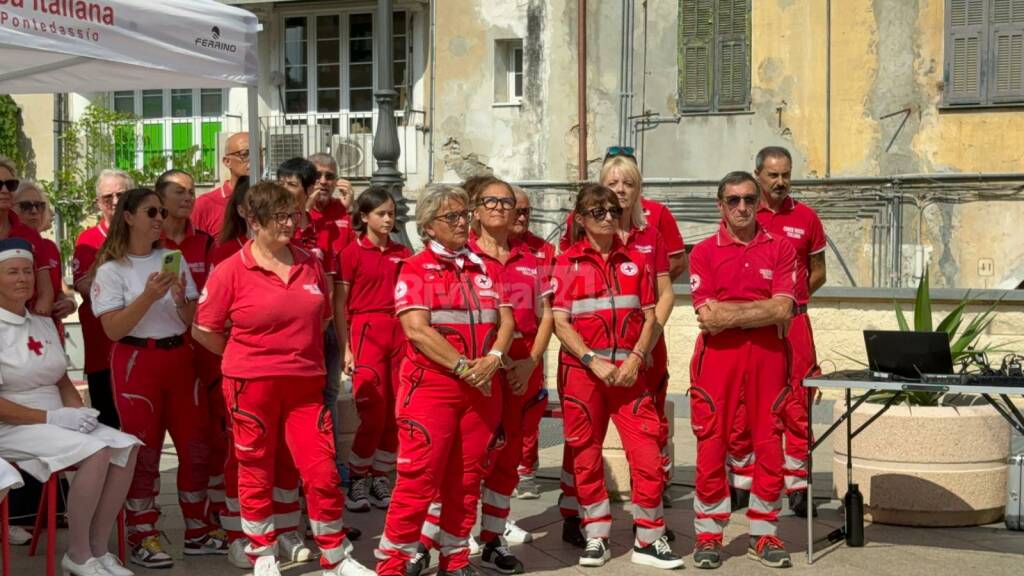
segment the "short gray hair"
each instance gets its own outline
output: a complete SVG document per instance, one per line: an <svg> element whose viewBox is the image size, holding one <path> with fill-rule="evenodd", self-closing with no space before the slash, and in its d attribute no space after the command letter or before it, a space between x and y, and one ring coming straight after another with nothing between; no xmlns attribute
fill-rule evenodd
<svg viewBox="0 0 1024 576"><path fill-rule="evenodd" d="M438 185L427 188L421 195L417 202L415 215L416 219L417 230L424 244L429 243L431 239L426 232L426 226L436 218L438 210L447 201L454 201L461 202L464 206L469 207L469 197L465 190L458 186Z"/></svg>
<svg viewBox="0 0 1024 576"><path fill-rule="evenodd" d="M31 190L35 190L40 194L44 201L48 201L48 197L45 190L40 185L33 181L29 180L23 180L14 193L12 198L16 199L23 193Z"/></svg>
<svg viewBox="0 0 1024 576"><path fill-rule="evenodd" d="M334 157L326 153L316 153L309 156L307 160L316 165L330 167L336 173L338 169L338 165Z"/></svg>
<svg viewBox="0 0 1024 576"><path fill-rule="evenodd" d="M17 172L16 167L12 159L4 156L0 156L0 167L6 168L13 176L17 177Z"/></svg>
<svg viewBox="0 0 1024 576"><path fill-rule="evenodd" d="M122 180L125 185L125 191L135 188L135 184L131 176L124 170L108 168L101 171L98 175L96 181L96 193L99 194L99 186L104 180L116 178Z"/></svg>

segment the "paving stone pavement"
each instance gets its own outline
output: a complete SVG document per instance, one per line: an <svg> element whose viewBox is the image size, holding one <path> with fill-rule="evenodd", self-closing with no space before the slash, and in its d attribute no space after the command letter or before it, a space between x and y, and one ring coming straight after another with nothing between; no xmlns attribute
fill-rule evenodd
<svg viewBox="0 0 1024 576"><path fill-rule="evenodd" d="M1001 524L975 528L917 529L878 525L866 526L866 547L855 549L817 544L815 565L806 564L806 523L786 511L780 521L780 533L793 557L795 566L786 573L799 574L846 575L872 574L900 576L921 575L935 576L974 573L988 575L1024 575L1024 532L1009 531ZM658 574L656 569L633 565L628 558L632 540L628 502L613 504L612 561L600 569L577 567L578 551L560 541L561 522L557 507L560 448L555 424L545 422L541 458L542 498L530 501L513 500L512 515L520 526L533 532L534 542L512 547L530 573L554 576L587 575ZM224 557L182 557L183 522L174 493L174 475L177 465L169 440L161 466L162 491L158 501L164 513L161 525L169 540L168 549L177 561L171 570L147 570L133 566L139 576L233 576L247 573L229 565ZM673 549L690 556L693 545L692 489L694 446L687 419L677 417L675 442L677 467L672 494L674 506L666 510L667 523L678 535ZM726 530L725 561L718 574L768 574L778 571L761 566L745 557L747 519L738 512ZM819 541L843 523L838 501L828 499L831 489L831 470L815 473L815 495L821 503L820 515L815 524L814 536ZM384 512L377 510L362 514L346 513L346 523L363 529L363 538L355 544L355 557L365 565L373 567L373 551L383 527ZM44 575L44 558L27 558L27 547L12 547L11 575ZM285 576L320 575L316 564L282 566ZM815 455L819 462L828 462L828 443ZM60 530L58 552L63 555L66 531ZM472 562L487 575L476 557ZM686 571L695 571L688 557ZM433 565L428 574L436 573Z"/></svg>

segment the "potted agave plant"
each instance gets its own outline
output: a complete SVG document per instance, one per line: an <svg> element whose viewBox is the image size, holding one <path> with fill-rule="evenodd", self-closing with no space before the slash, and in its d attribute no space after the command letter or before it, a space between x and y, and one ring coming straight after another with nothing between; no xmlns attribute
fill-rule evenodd
<svg viewBox="0 0 1024 576"><path fill-rule="evenodd" d="M1000 415L983 401L971 395L913 392L906 394L853 440L853 474L864 495L866 518L877 523L916 526L968 526L997 522L1004 513L1010 428ZM995 351L990 345L981 343L982 336L994 318L997 302L968 319L967 309L972 303L969 292L934 328L927 268L916 292L912 328L899 304L894 302L897 323L902 331L942 331L948 333L954 365L972 354ZM845 436L837 434L833 443L833 467L834 489L840 494L845 490L847 458ZM854 429L880 411L892 393L879 393L871 397L851 416ZM838 402L833 412L836 419L841 415L843 407Z"/></svg>

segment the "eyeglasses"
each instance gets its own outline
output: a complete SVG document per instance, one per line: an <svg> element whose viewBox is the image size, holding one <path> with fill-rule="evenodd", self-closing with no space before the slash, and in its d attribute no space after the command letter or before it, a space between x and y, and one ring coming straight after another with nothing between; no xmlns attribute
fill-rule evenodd
<svg viewBox="0 0 1024 576"><path fill-rule="evenodd" d="M608 208L602 207L596 207L591 209L590 209L583 212L584 215L588 215L599 221L606 219L609 214L613 216L614 220L621 217L623 213L623 209L620 207L612 207Z"/></svg>
<svg viewBox="0 0 1024 576"><path fill-rule="evenodd" d="M515 201L513 198L488 196L479 199L476 206L481 206L481 205L490 210L496 210L500 206L502 210L511 210L515 208Z"/></svg>
<svg viewBox="0 0 1024 576"><path fill-rule="evenodd" d="M225 156L234 156L239 160L243 162L247 162L250 157L250 151L248 148L225 154Z"/></svg>
<svg viewBox="0 0 1024 576"><path fill-rule="evenodd" d="M329 181L333 181L337 179L337 175L333 172L327 171L317 171L317 179L325 179Z"/></svg>
<svg viewBox="0 0 1024 576"><path fill-rule="evenodd" d="M112 206L116 204L120 199L123 195L123 193L116 193L112 194L100 196L99 201L102 204L106 206Z"/></svg>
<svg viewBox="0 0 1024 576"><path fill-rule="evenodd" d="M520 217L524 217L529 218L531 214L531 209L530 207L527 207L523 208L517 209L517 216Z"/></svg>
<svg viewBox="0 0 1024 576"><path fill-rule="evenodd" d="M735 208L739 206L742 201L748 206L755 206L759 201L759 197L756 195L745 195L743 196L726 196L723 200L724 203L731 208Z"/></svg>
<svg viewBox="0 0 1024 576"><path fill-rule="evenodd" d="M44 201L39 201L35 202L31 201L21 201L16 204L21 212L32 212L36 211L40 212L44 211L47 207L47 203Z"/></svg>
<svg viewBox="0 0 1024 576"><path fill-rule="evenodd" d="M454 227L461 221L469 222L471 218L471 213L467 209L462 211L454 211L435 217L435 220L443 221L450 226Z"/></svg>
<svg viewBox="0 0 1024 576"><path fill-rule="evenodd" d="M5 180L0 180L0 187L5 187L8 191L13 192L18 188L20 184L20 180L16 179L9 179Z"/></svg>
<svg viewBox="0 0 1024 576"><path fill-rule="evenodd" d="M162 219L166 219L169 213L166 208L160 207L150 206L145 212L146 216L151 219L154 219L159 214Z"/></svg>
<svg viewBox="0 0 1024 576"><path fill-rule="evenodd" d="M625 146L611 146L607 148L604 161L617 156L624 156L636 161L635 150L633 147Z"/></svg>
<svg viewBox="0 0 1024 576"><path fill-rule="evenodd" d="M282 226L286 225L290 219L294 223L300 222L302 216L302 212L297 211L295 212L278 212L272 214L272 219L277 225Z"/></svg>

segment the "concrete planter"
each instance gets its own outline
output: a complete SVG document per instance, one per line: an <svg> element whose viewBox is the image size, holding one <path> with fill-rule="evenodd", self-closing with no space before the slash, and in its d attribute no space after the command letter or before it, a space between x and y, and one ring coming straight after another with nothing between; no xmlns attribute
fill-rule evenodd
<svg viewBox="0 0 1024 576"><path fill-rule="evenodd" d="M910 407L902 405L892 407L853 441L853 476L864 496L866 519L877 523L911 526L970 526L997 522L1003 515L1006 497L1007 461L1009 454L1009 425L989 406L961 407ZM833 466L834 490L840 498L846 491L846 436L841 428L833 436L834 457ZM865 404L854 413L852 421L854 429L880 410L880 405ZM844 403L837 402L833 412L836 419L840 417Z"/></svg>

